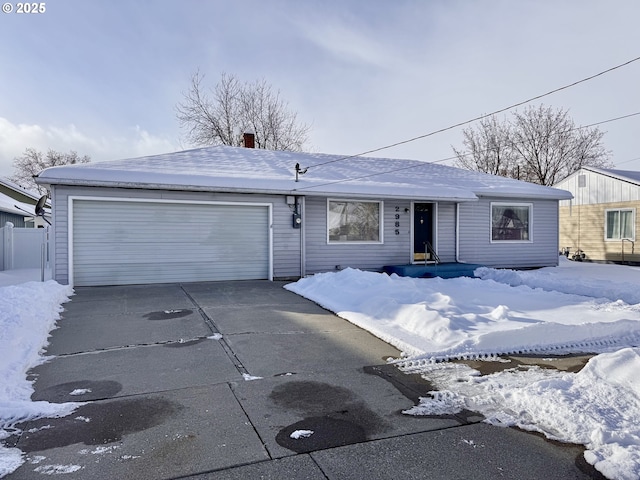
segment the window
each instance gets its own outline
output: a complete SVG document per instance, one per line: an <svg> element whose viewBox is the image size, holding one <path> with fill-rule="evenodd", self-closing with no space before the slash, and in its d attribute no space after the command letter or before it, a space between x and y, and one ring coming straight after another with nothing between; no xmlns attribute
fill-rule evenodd
<svg viewBox="0 0 640 480"><path fill-rule="evenodd" d="M382 243L381 221L382 202L355 201L337 200L328 200L328 242Z"/></svg>
<svg viewBox="0 0 640 480"><path fill-rule="evenodd" d="M508 203L491 203L491 220L492 224L491 235L491 241L531 241L531 218L532 204Z"/></svg>
<svg viewBox="0 0 640 480"><path fill-rule="evenodd" d="M635 241L635 209L618 209L616 210L605 210L606 220L605 230L606 240L616 240L627 239Z"/></svg>

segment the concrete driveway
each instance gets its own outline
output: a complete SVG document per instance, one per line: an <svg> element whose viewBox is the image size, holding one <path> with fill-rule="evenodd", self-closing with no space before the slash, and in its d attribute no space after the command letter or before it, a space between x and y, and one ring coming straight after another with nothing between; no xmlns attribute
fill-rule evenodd
<svg viewBox="0 0 640 480"><path fill-rule="evenodd" d="M386 358L400 355L396 349L305 299L283 289L281 282L245 281L139 286L78 288L52 336L48 352L52 359L31 372L35 385L34 400L87 402L71 415L60 419L43 419L23 424L23 434L9 439L26 454L26 462L7 479L32 479L58 473L69 479L171 479L175 478L224 479L270 478L321 479L453 478L574 479L598 478L582 460L581 447L556 445L528 433L488 426L472 414L444 418L408 416L401 414L431 389L420 377L405 375L385 364ZM299 436L299 431L313 431L310 436Z"/></svg>

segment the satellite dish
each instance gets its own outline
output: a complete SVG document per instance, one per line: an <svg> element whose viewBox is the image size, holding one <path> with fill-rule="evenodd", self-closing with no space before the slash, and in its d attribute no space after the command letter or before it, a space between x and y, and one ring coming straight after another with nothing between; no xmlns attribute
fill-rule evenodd
<svg viewBox="0 0 640 480"><path fill-rule="evenodd" d="M44 208L48 195L43 195L38 201L36 205L35 206L35 214L38 216L42 216L44 217L45 212Z"/></svg>
<svg viewBox="0 0 640 480"><path fill-rule="evenodd" d="M44 207L48 197L49 196L45 194L40 198L35 206L35 210L36 216L41 216L45 222L51 225L51 222L45 218L45 212Z"/></svg>

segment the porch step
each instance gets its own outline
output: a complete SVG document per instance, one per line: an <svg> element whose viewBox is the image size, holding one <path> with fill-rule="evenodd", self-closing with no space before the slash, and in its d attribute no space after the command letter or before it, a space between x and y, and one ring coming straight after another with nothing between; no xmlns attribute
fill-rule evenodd
<svg viewBox="0 0 640 480"><path fill-rule="evenodd" d="M474 277L474 270L484 265L477 264L449 263L442 263L440 264L417 265L413 264L405 265L383 266L383 271L388 274L394 273L400 276L416 278L431 278L438 277L443 278L470 277Z"/></svg>

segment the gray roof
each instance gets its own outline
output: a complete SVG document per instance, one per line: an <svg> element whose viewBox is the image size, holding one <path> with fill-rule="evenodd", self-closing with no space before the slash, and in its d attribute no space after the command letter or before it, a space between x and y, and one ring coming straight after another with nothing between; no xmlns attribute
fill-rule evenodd
<svg viewBox="0 0 640 480"><path fill-rule="evenodd" d="M605 175L621 180L626 181L640 185L640 171L623 170L611 169L607 169L591 167L582 167L587 170Z"/></svg>
<svg viewBox="0 0 640 480"><path fill-rule="evenodd" d="M42 184L54 184L205 191L267 193L306 195L397 198L462 201L474 201L479 197L569 199L572 195L566 191L497 176L422 161L333 155L216 146L130 159L51 167L42 171L35 180ZM295 164L308 171L295 182Z"/></svg>

